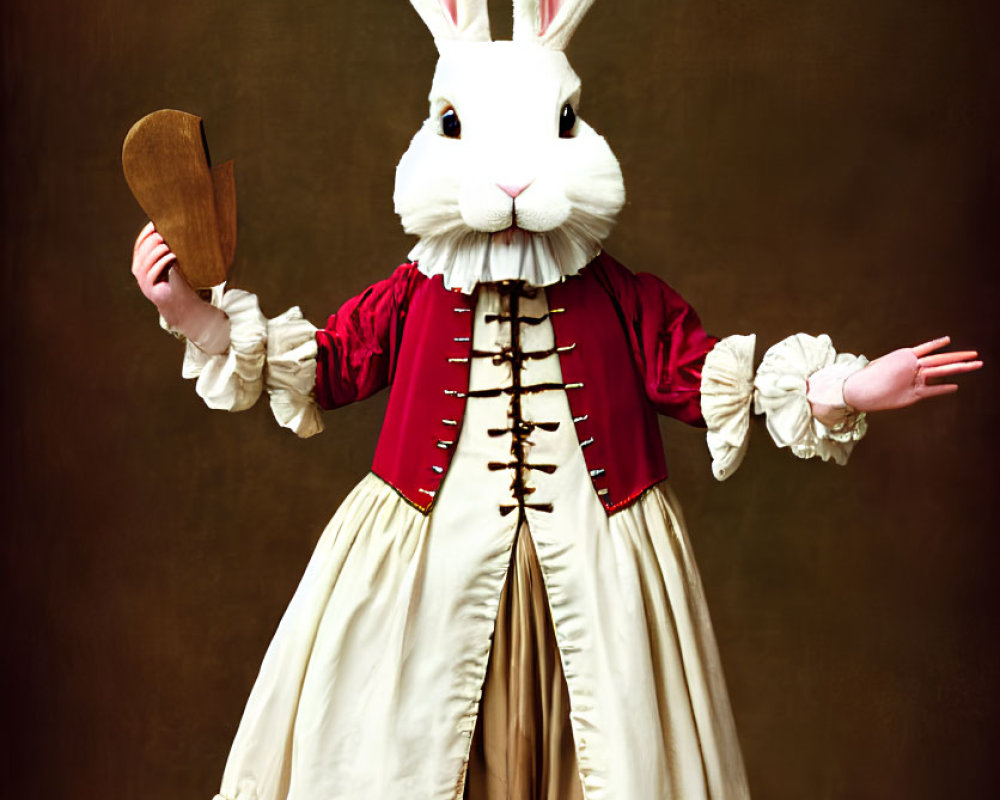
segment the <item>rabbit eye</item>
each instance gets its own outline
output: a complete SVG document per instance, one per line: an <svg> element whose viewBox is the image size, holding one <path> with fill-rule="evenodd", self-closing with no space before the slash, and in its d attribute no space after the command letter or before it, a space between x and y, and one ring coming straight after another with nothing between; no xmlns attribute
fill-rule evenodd
<svg viewBox="0 0 1000 800"><path fill-rule="evenodd" d="M562 138L573 138L576 121L576 115L571 105L567 102L564 106L561 112L559 122L559 136Z"/></svg>
<svg viewBox="0 0 1000 800"><path fill-rule="evenodd" d="M455 109L449 106L441 115L441 130L443 135L447 137L456 139L461 137L461 123Z"/></svg>

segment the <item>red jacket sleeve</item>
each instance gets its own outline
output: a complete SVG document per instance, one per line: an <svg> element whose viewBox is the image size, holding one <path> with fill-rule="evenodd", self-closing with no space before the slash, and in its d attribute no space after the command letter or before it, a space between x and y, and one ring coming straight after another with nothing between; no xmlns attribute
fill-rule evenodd
<svg viewBox="0 0 1000 800"><path fill-rule="evenodd" d="M348 301L328 319L326 327L315 332L318 350L315 395L318 405L327 410L369 397L391 383L412 287L419 275L414 264L404 264L397 268L390 277L371 286L362 293Z"/></svg>
<svg viewBox="0 0 1000 800"><path fill-rule="evenodd" d="M696 312L680 295L660 279L650 274L634 274L603 252L598 260L601 266L600 278L618 306L637 368L642 377L646 395L658 412L690 424L704 426L700 407L702 369L706 356L719 340L704 331Z"/></svg>

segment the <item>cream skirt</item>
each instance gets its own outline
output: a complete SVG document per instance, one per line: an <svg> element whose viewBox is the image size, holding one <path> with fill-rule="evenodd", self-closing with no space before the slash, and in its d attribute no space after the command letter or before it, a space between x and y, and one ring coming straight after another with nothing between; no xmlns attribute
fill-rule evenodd
<svg viewBox="0 0 1000 800"><path fill-rule="evenodd" d="M743 766L700 583L681 522L664 486L654 488L616 515L594 517L595 530L565 530L541 516L509 531L462 525L462 514L420 514L377 476L369 475L351 493L326 529L267 652L232 748L219 797L228 800L558 800L748 798Z"/></svg>

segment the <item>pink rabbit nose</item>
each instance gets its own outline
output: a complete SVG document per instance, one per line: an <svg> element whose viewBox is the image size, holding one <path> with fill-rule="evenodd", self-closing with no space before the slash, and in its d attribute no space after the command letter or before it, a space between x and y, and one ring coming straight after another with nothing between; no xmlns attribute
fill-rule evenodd
<svg viewBox="0 0 1000 800"><path fill-rule="evenodd" d="M497 183L498 187L514 200L530 185L531 181L529 181L523 184L511 184Z"/></svg>

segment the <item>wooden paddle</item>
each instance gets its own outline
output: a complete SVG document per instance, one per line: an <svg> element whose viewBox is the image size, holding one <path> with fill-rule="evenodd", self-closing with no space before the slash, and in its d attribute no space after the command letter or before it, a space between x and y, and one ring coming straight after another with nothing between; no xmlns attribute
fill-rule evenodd
<svg viewBox="0 0 1000 800"><path fill-rule="evenodd" d="M151 113L135 123L126 136L122 151L122 162L125 178L135 198L177 257L176 266L193 289L204 289L225 281L232 264L236 242L236 198L232 160L212 168L202 118L179 110L165 109Z"/></svg>

